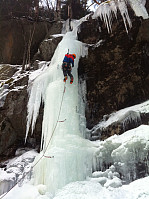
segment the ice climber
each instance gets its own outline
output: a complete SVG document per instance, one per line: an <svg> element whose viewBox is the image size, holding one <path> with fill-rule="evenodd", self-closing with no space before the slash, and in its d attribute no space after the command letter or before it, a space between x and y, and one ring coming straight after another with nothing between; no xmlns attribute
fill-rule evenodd
<svg viewBox="0 0 149 199"><path fill-rule="evenodd" d="M74 59L76 58L76 54L71 54L67 53L67 55L66 53L62 64L62 68L64 76L64 81L65 83L67 79L67 75L71 76L70 77L70 84L74 83L73 82L73 77L72 73L71 75L72 67L74 67Z"/></svg>

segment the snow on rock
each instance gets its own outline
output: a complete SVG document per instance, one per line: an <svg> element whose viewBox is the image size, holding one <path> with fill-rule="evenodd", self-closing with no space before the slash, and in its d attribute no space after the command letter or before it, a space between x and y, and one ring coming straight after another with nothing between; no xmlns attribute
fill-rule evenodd
<svg viewBox="0 0 149 199"><path fill-rule="evenodd" d="M19 186L25 180L30 179L32 170L31 167L32 167L32 163L34 159L37 155L37 152L33 150L29 151L26 152L20 155L21 149L19 149L18 152L15 153L21 156L19 156L9 160L2 163L0 164L5 165L6 165L5 168L0 168L0 195L8 191L18 182L19 182ZM22 148L22 152L26 150L25 149L23 150Z"/></svg>
<svg viewBox="0 0 149 199"><path fill-rule="evenodd" d="M46 70L47 70L48 66L50 63L51 62L41 61L37 61L38 69L34 71L30 71L29 78L29 88L31 83L32 84L34 80Z"/></svg>
<svg viewBox="0 0 149 199"><path fill-rule="evenodd" d="M122 109L109 115L105 115L101 121L94 127L93 128L90 132L94 135L98 130L101 131L103 130L101 129L105 129L109 126L113 124L118 123L122 124L124 132L126 130L127 124L132 122L136 123L136 125L141 123L141 114L144 114L149 113L149 100L148 100L144 102L140 104L139 104L129 107Z"/></svg>
<svg viewBox="0 0 149 199"><path fill-rule="evenodd" d="M27 85L23 85L19 86L16 85L18 81L26 76L30 72L21 73L22 69L21 66L17 65L4 65L0 65L0 68L4 67L5 68L6 66L9 67L10 73L10 74L12 73L11 70L15 70L16 72L5 79L0 79L0 107L4 107L3 106L5 102L6 96L7 96L9 92L14 91L20 91L24 89ZM8 71L5 71L4 74L4 75L8 74L6 72ZM1 75L3 75L2 73Z"/></svg>
<svg viewBox="0 0 149 199"><path fill-rule="evenodd" d="M14 185L16 181L16 177L15 173L8 173L6 172L2 169L0 169L0 195L6 192L11 189Z"/></svg>
<svg viewBox="0 0 149 199"><path fill-rule="evenodd" d="M10 74L7 78L6 76L8 72L8 69L2 73L1 71L2 80L1 78L0 81L0 107L2 107L4 105L6 97L7 96L9 92L14 91L18 91L22 90L28 86L26 85L17 86L17 82L21 80L23 78L27 76L29 76L29 85L32 84L33 80L35 80L43 71L47 69L47 64L48 66L49 62L42 61L40 62L39 60L38 65L38 69L34 71L28 71L22 72L22 66L18 65L5 65L1 64L0 66L0 70L1 69L5 68L4 69L9 67ZM17 72L12 73L13 70Z"/></svg>

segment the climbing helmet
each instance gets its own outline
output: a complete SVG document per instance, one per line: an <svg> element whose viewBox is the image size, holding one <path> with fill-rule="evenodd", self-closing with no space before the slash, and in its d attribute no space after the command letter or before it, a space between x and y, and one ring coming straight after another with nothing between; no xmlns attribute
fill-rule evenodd
<svg viewBox="0 0 149 199"><path fill-rule="evenodd" d="M76 58L76 54L72 54L73 57Z"/></svg>

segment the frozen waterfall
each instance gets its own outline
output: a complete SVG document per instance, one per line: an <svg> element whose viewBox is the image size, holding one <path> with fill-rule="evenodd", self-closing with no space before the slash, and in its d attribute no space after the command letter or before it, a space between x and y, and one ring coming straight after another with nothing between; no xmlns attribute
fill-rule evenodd
<svg viewBox="0 0 149 199"><path fill-rule="evenodd" d="M76 40L76 28L71 32L67 32L59 44L51 61L51 63L48 69L34 81L32 88L28 105L28 118L27 133L32 119L32 129L33 131L41 101L42 99L44 102L44 112L42 130L41 152L34 162L39 162L34 168L34 185L43 184L47 186L47 190L53 193L58 189L73 181L83 180L92 173L92 162L93 144L89 140L85 140L83 137L84 132L82 127L85 126L84 112L84 106L80 95L82 86L79 87L78 83L77 66L78 68L79 57L87 55L87 49L84 44ZM61 66L64 56L68 51L68 48L70 53L76 53L75 65L72 71L74 78L74 83L71 85L68 78L66 85L63 81L63 75ZM37 161L41 158L41 161Z"/></svg>
<svg viewBox="0 0 149 199"><path fill-rule="evenodd" d="M56 191L71 182L84 180L92 174L93 154L95 150L94 144L88 140L84 139L85 123L84 113L85 107L82 98L82 89L84 85L79 85L78 80L77 70L79 58L87 54L87 49L85 45L77 40L77 28L84 18L82 20L78 20L71 24L73 27L73 32L67 32L68 28L68 23L63 31L64 35L55 52L48 69L39 76L34 82L31 91L28 106L28 120L26 138L31 124L32 122L32 133L33 131L38 114L41 102L44 102L44 112L42 130L41 151L35 160L34 165L35 165L33 175L34 185L45 185L48 192L55 194ZM94 16L95 18L99 16L103 17L110 33L112 22L112 12L117 16L117 7L121 13L126 29L127 29L126 23L131 27L131 22L129 18L125 1L119 1L115 6L114 1L110 1L111 7L106 7L107 5L98 9ZM72 71L74 78L73 86L69 84L69 77L65 86L63 80L63 74L61 68L61 64L65 55L68 51L69 48L69 53L74 53L78 56L75 60L75 65ZM137 16L136 6L139 11L139 4L131 5ZM100 155L98 161L101 165L100 159L103 160ZM99 156L98 151L96 148L96 155ZM141 10L141 16L144 16ZM131 0L130 2L135 2Z"/></svg>

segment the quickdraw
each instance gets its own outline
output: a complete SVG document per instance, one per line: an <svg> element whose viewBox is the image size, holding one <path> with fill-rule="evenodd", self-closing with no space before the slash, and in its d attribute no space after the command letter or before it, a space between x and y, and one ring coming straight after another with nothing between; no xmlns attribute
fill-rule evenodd
<svg viewBox="0 0 149 199"><path fill-rule="evenodd" d="M57 122L65 122L66 120L67 119L59 121Z"/></svg>
<svg viewBox="0 0 149 199"><path fill-rule="evenodd" d="M54 156L45 156L45 155L42 157L49 158L54 158Z"/></svg>

